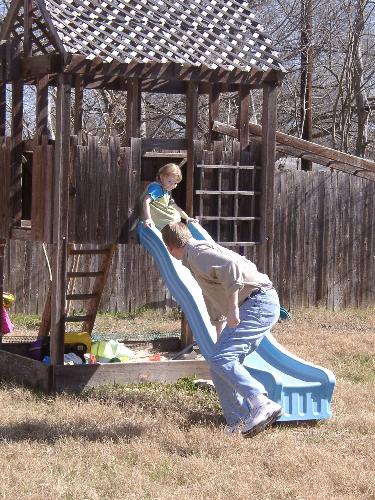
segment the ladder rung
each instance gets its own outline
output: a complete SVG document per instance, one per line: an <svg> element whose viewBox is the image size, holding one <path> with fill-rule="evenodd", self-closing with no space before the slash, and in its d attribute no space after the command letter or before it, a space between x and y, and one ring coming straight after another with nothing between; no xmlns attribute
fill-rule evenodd
<svg viewBox="0 0 375 500"><path fill-rule="evenodd" d="M233 242L221 241L222 242L218 242L218 244L225 247L226 246L255 246L260 244L260 242L247 242L249 241L243 242L237 241Z"/></svg>
<svg viewBox="0 0 375 500"><path fill-rule="evenodd" d="M69 253L71 255L97 255L106 253L110 250L107 248L105 249L71 249Z"/></svg>
<svg viewBox="0 0 375 500"><path fill-rule="evenodd" d="M104 274L104 271L92 271L90 272L68 272L67 275L70 278L89 277L93 277L100 276Z"/></svg>
<svg viewBox="0 0 375 500"><path fill-rule="evenodd" d="M196 194L211 195L237 195L252 196L259 195L262 193L255 191L230 191L224 190L226 191L218 190L211 190L213 191L207 190L196 190L195 192Z"/></svg>
<svg viewBox="0 0 375 500"><path fill-rule="evenodd" d="M67 294L66 296L66 300L87 300L92 299L97 297L99 295L96 293L88 293L84 294L84 293L82 294Z"/></svg>
<svg viewBox="0 0 375 500"><path fill-rule="evenodd" d="M90 315L74 316L68 316L64 319L66 323L71 322L81 322L90 321L93 317L91 314Z"/></svg>
<svg viewBox="0 0 375 500"><path fill-rule="evenodd" d="M250 221L261 220L261 218L259 217L240 217L242 216L236 217L228 217L214 216L210 216L198 215L198 218L204 220L213 220L232 221Z"/></svg>
<svg viewBox="0 0 375 500"><path fill-rule="evenodd" d="M254 170L259 169L262 167L252 166L247 166L227 165L205 165L201 164L196 166L198 167L196 168L209 169L226 169L245 170Z"/></svg>

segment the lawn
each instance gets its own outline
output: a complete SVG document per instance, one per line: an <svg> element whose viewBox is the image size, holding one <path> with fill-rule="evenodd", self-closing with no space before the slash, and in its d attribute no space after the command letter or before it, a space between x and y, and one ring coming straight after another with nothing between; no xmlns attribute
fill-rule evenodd
<svg viewBox="0 0 375 500"><path fill-rule="evenodd" d="M293 320L279 323L273 331L278 341L296 355L331 369L338 379L333 402L333 418L313 425L278 425L252 439L223 435L224 423L215 394L197 388L187 379L172 385L151 384L100 388L77 396L67 395L48 396L4 382L0 385L0 467L0 498L5 499L203 499L207 500L234 499L375 499L374 462L375 458L375 309L335 312L316 309L294 312ZM164 334L178 330L179 321L175 314L161 315L145 311L134 317L101 315L96 324L97 332L110 334L115 332L129 336L138 333Z"/></svg>

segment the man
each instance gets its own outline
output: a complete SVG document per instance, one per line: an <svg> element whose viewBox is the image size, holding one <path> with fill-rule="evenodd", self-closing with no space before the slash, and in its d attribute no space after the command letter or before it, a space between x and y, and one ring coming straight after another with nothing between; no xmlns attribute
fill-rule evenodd
<svg viewBox="0 0 375 500"><path fill-rule="evenodd" d="M180 222L167 224L162 231L162 237L171 255L180 260L191 272L201 287L211 321L216 327L218 338L213 350L206 360L209 364L213 380L227 423L227 433L241 432L244 437L251 437L261 432L282 415L282 407L268 398L264 386L251 376L248 371L242 364L245 357L257 348L263 337L278 320L280 312L278 296L268 276L259 272L254 264L246 258L215 243L195 240L186 225Z"/></svg>

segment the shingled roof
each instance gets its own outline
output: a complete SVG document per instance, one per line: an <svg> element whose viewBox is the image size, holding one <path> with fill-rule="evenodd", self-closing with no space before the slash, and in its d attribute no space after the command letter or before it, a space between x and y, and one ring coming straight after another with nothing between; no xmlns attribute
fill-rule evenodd
<svg viewBox="0 0 375 500"><path fill-rule="evenodd" d="M98 58L108 63L115 61L122 63L173 63L242 72L254 70L263 71L271 70L283 71L283 67L268 35L248 7L248 3L234 0L114 0L103 1L95 0L33 0L33 24L32 38L34 55L57 53L78 54L88 59ZM1 34L22 39L23 33L23 1L13 0Z"/></svg>

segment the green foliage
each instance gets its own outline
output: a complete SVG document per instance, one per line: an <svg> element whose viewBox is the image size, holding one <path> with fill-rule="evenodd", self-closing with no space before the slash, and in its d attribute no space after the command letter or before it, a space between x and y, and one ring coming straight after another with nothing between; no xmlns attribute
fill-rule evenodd
<svg viewBox="0 0 375 500"><path fill-rule="evenodd" d="M162 318L170 320L177 320L181 318L181 312L179 308L172 308L166 311L162 311L153 309L147 306L143 306L132 312L119 312L121 311L113 312L99 312L98 316L102 318L107 318L115 320L133 320L136 318L146 318L149 316L159 316Z"/></svg>
<svg viewBox="0 0 375 500"><path fill-rule="evenodd" d="M41 316L36 314L25 314L18 313L14 314L10 314L10 315L11 320L15 326L23 327L29 330L34 330L38 328L40 324L41 320Z"/></svg>

